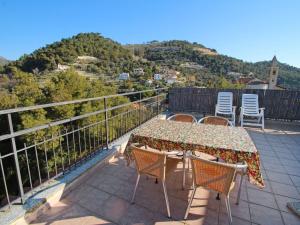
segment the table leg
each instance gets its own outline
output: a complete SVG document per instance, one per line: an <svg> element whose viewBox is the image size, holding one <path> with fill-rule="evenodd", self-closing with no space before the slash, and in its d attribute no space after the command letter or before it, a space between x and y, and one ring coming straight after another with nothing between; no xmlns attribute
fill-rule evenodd
<svg viewBox="0 0 300 225"><path fill-rule="evenodd" d="M218 193L216 197L216 200L220 200L220 193ZM218 163L219 159L218 156L216 160Z"/></svg>
<svg viewBox="0 0 300 225"><path fill-rule="evenodd" d="M186 162L186 151L183 151L183 178L182 189L184 190L185 189L185 185L186 173L186 167L185 169L186 165L185 166Z"/></svg>

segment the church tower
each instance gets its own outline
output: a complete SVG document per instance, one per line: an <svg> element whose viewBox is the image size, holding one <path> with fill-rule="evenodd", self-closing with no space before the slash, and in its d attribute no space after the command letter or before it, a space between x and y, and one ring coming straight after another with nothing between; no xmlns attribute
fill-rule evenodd
<svg viewBox="0 0 300 225"><path fill-rule="evenodd" d="M269 82L269 87L267 88L272 89L276 89L278 74L279 66L278 68L278 63L275 55L272 60L271 69L270 67Z"/></svg>

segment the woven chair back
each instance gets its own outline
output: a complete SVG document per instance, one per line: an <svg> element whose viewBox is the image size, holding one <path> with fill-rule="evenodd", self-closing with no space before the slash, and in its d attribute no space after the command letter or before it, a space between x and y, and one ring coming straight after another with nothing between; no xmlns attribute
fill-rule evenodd
<svg viewBox="0 0 300 225"><path fill-rule="evenodd" d="M215 116L208 116L210 117L205 117L202 122L205 124L218 125L229 126L230 124L230 123L226 118Z"/></svg>
<svg viewBox="0 0 300 225"><path fill-rule="evenodd" d="M143 149L136 147L132 146L132 153L135 160L136 166L138 173L143 174L149 175L160 179L165 179L165 173L166 155L157 151Z"/></svg>
<svg viewBox="0 0 300 225"><path fill-rule="evenodd" d="M191 115L185 114L176 114L170 118L170 120L182 122L188 122L193 123L197 122L195 118Z"/></svg>
<svg viewBox="0 0 300 225"><path fill-rule="evenodd" d="M194 185L199 186L214 190L220 193L222 193L226 195L230 192L232 183L233 183L234 178L236 170L236 167L232 165L227 165L224 163L220 163L207 160L199 158L191 157L193 172Z"/></svg>

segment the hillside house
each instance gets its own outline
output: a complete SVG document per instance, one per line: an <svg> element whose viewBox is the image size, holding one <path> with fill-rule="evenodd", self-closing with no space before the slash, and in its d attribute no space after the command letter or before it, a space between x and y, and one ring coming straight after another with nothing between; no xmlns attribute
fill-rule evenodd
<svg viewBox="0 0 300 225"><path fill-rule="evenodd" d="M144 75L144 71L143 68L135 68L133 71L134 74L140 76Z"/></svg>
<svg viewBox="0 0 300 225"><path fill-rule="evenodd" d="M173 75L166 77L165 81L169 84L173 84L173 83L177 82L177 77L178 79L177 75Z"/></svg>
<svg viewBox="0 0 300 225"><path fill-rule="evenodd" d="M121 73L119 76L119 80L129 80L130 77L129 73Z"/></svg>
<svg viewBox="0 0 300 225"><path fill-rule="evenodd" d="M58 64L57 66L57 70L60 71L64 71L69 69L71 67L67 65Z"/></svg>
<svg viewBox="0 0 300 225"><path fill-rule="evenodd" d="M246 88L247 89L260 89L264 90L268 89L268 83L265 81L264 81L256 78L251 80L247 83Z"/></svg>
<svg viewBox="0 0 300 225"><path fill-rule="evenodd" d="M157 80L162 80L163 76L160 74L154 74L153 79L159 81Z"/></svg>

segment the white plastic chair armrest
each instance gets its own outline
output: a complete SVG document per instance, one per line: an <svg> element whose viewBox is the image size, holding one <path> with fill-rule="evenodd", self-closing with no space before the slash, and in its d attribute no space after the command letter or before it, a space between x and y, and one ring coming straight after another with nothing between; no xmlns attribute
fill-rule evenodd
<svg viewBox="0 0 300 225"><path fill-rule="evenodd" d="M264 114L264 112L265 108L259 108L259 112L260 114Z"/></svg>

